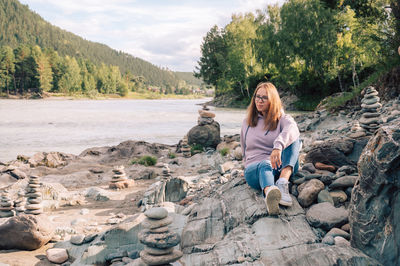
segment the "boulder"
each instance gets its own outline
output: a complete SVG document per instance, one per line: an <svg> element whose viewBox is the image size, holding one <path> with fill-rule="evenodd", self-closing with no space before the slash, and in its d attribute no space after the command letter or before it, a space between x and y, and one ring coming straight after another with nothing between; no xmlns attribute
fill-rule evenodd
<svg viewBox="0 0 400 266"><path fill-rule="evenodd" d="M367 144L360 157L358 164L358 170L360 177L354 186L351 200L349 208L349 221L351 229L351 245L360 249L368 255L376 259L386 265L400 265L400 255L399 251L400 241L400 217L399 213L400 205L400 170L399 166L400 158L400 120L391 125L383 127L377 131Z"/></svg>
<svg viewBox="0 0 400 266"><path fill-rule="evenodd" d="M11 249L30 250L34 250L39 248L44 245L50 241L53 235L53 228L52 224L45 215L31 215L21 214L20 216L16 216L11 218L6 222L0 226L0 249Z"/></svg>
<svg viewBox="0 0 400 266"><path fill-rule="evenodd" d="M318 196L318 193L323 190L325 186L324 185L320 180L316 179L313 179L309 181L300 185L298 188L299 193L298 200L301 206L306 207L310 206L313 202L315 202Z"/></svg>
<svg viewBox="0 0 400 266"><path fill-rule="evenodd" d="M311 147L309 152L308 152L304 161L314 163L320 162L325 164L332 165L338 168L344 165L355 165L349 158L345 157L352 152L355 141L354 139L344 137L342 138L336 138L330 139L321 143L315 144Z"/></svg>
<svg viewBox="0 0 400 266"><path fill-rule="evenodd" d="M311 224L309 225L326 230L329 230L334 227L339 227L347 223L348 219L348 211L344 207L336 208L329 202L325 202L319 203L310 207L306 214L307 221Z"/></svg>
<svg viewBox="0 0 400 266"><path fill-rule="evenodd" d="M210 147L215 149L220 142L221 141L220 136L220 126L218 122L214 121L213 123L205 125L198 125L192 128L188 133L188 143L191 145L197 144L202 146L206 148Z"/></svg>
<svg viewBox="0 0 400 266"><path fill-rule="evenodd" d="M179 202L181 200L186 197L189 187L189 185L187 181L178 177L179 178L172 178L167 181L165 185L165 201L175 202Z"/></svg>

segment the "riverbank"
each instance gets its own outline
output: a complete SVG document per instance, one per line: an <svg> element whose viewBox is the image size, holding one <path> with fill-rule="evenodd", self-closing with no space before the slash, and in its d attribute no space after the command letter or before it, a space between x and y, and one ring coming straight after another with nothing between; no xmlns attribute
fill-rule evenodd
<svg viewBox="0 0 400 266"><path fill-rule="evenodd" d="M204 99L208 98L204 95L196 94L185 95L167 94L162 94L150 92L141 93L137 92L130 92L125 96L121 96L117 94L104 94L96 93L91 95L83 94L77 94L73 95L60 93L44 93L40 95L36 94L13 95L11 94L7 96L6 94L0 95L0 99L31 99L54 100L116 100L120 99L123 100L131 99L134 100L144 100L161 99L165 100L176 99Z"/></svg>
<svg viewBox="0 0 400 266"><path fill-rule="evenodd" d="M400 120L399 103L395 100L384 103L380 112L383 120L378 134L354 138L349 138L354 122L360 119L361 113L357 110L335 114L320 111L298 117L297 121L302 132L303 146L300 157L301 170L292 181L291 191L294 206L282 209L279 217L268 217L262 196L244 182L240 155L234 152L240 144L238 135L225 137L216 151L203 152L187 158L177 151L177 145L168 145L135 141L126 141L114 146L90 148L77 155L58 153L39 153L34 156L26 156L0 165L1 190L8 188L10 198L16 200L18 191L27 187L29 175L40 175L45 216L54 224L55 230L49 246L68 250L68 261L74 265L96 264L103 265L132 265L143 245L139 243L138 234L143 216L143 211L154 206L163 206L168 210L173 222L170 228L181 235L180 249L184 254L180 262L189 265L212 264L300 265L331 265L357 263L361 265L379 265L384 260L389 264L396 253L390 249L392 241L389 234L382 237L383 228L378 227L382 221L385 230L395 224L390 218L397 206L379 206L379 210L386 210L379 217L379 224L373 228L351 231L350 227L361 228L357 221L368 221L373 218L365 216L358 220L357 215L377 215L373 212L355 212L354 208L365 198L369 208L376 209L370 202L391 203L384 198L369 201L369 197L398 196L399 189L393 185L390 176L382 181L384 173L397 175L387 167L396 166ZM15 258L19 251L0 251L0 262L12 265L52 265L47 259L44 248L39 251L24 252L22 257ZM109 188L114 176L113 170L120 165L124 166L126 177L136 183L132 187L116 190ZM354 198L352 194L365 187L361 178L367 179L379 172L380 186L376 187L383 193L370 192ZM139 158L145 154L157 158L157 163L151 167L132 163L132 159ZM374 239L370 246L356 239L365 239L361 234L372 230L378 234L376 240L370 234L367 239ZM0 223L5 223L8 218L2 218ZM374 246L376 242L380 243L379 249ZM361 165L358 158L364 158Z"/></svg>

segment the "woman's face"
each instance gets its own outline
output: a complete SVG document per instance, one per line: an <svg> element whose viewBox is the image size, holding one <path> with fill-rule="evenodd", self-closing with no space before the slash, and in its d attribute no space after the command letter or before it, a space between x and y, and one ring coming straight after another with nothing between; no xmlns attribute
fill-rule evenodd
<svg viewBox="0 0 400 266"><path fill-rule="evenodd" d="M267 92L265 88L259 88L255 96L255 102L257 110L262 113L266 113L268 109L270 104L268 99Z"/></svg>

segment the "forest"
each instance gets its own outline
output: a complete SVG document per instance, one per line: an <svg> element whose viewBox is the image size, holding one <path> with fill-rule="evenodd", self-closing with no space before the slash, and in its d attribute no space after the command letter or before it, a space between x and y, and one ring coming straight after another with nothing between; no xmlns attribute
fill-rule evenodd
<svg viewBox="0 0 400 266"><path fill-rule="evenodd" d="M203 39L201 55L195 75L202 78L206 83L214 85L216 90L216 97L230 95L234 102L244 105L248 103L257 83L261 81L271 81L282 91L289 91L299 98L296 104L298 109L311 110L326 96L339 93L348 100L358 94L362 88L374 82L381 75L400 64L400 58L397 51L400 44L400 9L399 0L289 0L282 5L270 5L265 9L254 13L234 14L229 24L222 28L215 26L211 28Z"/></svg>
<svg viewBox="0 0 400 266"><path fill-rule="evenodd" d="M0 5L0 93L6 94L11 93L23 94L27 92L56 92L73 94L80 93L91 95L98 93L126 95L128 91L152 90L166 94L170 93L185 94L191 93L194 87L199 88L201 81L194 78L191 73L180 72L176 73L170 70L158 67L146 61L123 52L114 50L103 44L92 42L50 24L26 6L15 0L1 0Z"/></svg>

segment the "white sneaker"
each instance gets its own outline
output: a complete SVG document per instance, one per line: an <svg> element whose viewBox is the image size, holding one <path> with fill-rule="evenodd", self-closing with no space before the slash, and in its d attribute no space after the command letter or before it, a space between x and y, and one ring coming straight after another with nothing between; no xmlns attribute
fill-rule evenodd
<svg viewBox="0 0 400 266"><path fill-rule="evenodd" d="M266 204L268 213L270 215L278 215L280 210L279 209L279 203L281 199L281 193L278 187L273 185L269 187L266 192L265 199Z"/></svg>
<svg viewBox="0 0 400 266"><path fill-rule="evenodd" d="M291 205L292 207L292 199L289 193L289 189L288 187L289 181L284 178L279 178L276 183L276 185L279 189L281 193L281 199L279 203L281 205L290 207Z"/></svg>

